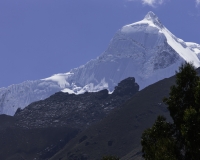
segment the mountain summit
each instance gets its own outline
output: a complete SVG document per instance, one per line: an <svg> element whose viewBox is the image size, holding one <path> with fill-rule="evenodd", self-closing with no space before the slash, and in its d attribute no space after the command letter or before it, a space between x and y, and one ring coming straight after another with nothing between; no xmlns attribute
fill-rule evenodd
<svg viewBox="0 0 200 160"><path fill-rule="evenodd" d="M153 20L158 20L158 17L151 11L149 11L145 17L144 18L144 19Z"/></svg>
<svg viewBox="0 0 200 160"><path fill-rule="evenodd" d="M162 28L163 26L157 16L156 16L152 11L148 12L146 16L143 18L149 21L151 21L155 24Z"/></svg>
<svg viewBox="0 0 200 160"><path fill-rule="evenodd" d="M200 54L200 45L192 42L185 42L175 36L161 23L156 15L152 12L148 12L148 13L143 20L123 26L114 36L105 52L95 59L88 62L84 65L77 68L73 69L66 73L60 74L56 74L50 77L34 81L27 81L20 84L12 85L7 88L0 88L0 113L3 114L13 115L18 108L23 108L32 102L46 98L56 92L61 91L70 93L79 94L86 92L95 92L103 89L107 89L111 92L113 91L115 86L122 80L128 77L135 77L136 83L138 83L141 89L162 79L167 78L175 74L175 72L181 64L185 61L193 63L196 68L200 66L199 56Z"/></svg>

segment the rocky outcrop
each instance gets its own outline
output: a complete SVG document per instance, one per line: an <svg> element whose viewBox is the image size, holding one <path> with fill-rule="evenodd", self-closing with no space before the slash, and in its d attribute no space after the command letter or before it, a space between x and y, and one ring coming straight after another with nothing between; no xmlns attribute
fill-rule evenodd
<svg viewBox="0 0 200 160"><path fill-rule="evenodd" d="M102 119L112 110L122 104L134 95L139 90L139 86L135 82L135 78L127 78L119 83L115 88L114 92L110 95L106 89L98 92L87 92L83 94L78 95L59 92L55 94L44 100L38 101L31 104L23 109L18 109L14 116L17 120L16 125L25 128L34 128L57 127L62 127L66 126L75 128L82 129L86 128L92 124Z"/></svg>

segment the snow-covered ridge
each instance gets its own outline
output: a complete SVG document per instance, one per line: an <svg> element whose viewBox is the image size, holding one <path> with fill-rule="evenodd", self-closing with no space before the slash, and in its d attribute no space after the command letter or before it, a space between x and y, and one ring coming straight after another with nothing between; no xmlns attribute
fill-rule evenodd
<svg viewBox="0 0 200 160"><path fill-rule="evenodd" d="M200 45L196 43L190 42L185 42L186 46L189 48L191 48L189 49L196 53L197 56L200 60Z"/></svg>
<svg viewBox="0 0 200 160"><path fill-rule="evenodd" d="M111 41L106 51L96 58L77 68L73 69L66 73L56 74L50 77L34 81L27 81L20 84L10 86L7 88L0 88L0 113L3 114L13 115L18 107L23 108L34 101L46 98L56 92L61 91L71 93L80 94L86 92L95 92L104 89L108 89L111 93L115 86L122 80L128 77L135 77L136 82L138 83L141 89L160 80L171 76L175 74L175 69L176 71L183 61L192 62L196 67L200 66L199 56L200 54L200 45L192 42L185 42L175 36L168 30L164 26L153 12L149 12L143 20L124 26L119 30L117 32Z"/></svg>

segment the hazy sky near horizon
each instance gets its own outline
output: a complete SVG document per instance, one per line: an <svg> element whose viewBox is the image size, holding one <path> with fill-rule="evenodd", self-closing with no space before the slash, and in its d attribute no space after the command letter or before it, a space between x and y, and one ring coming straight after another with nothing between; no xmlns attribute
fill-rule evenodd
<svg viewBox="0 0 200 160"><path fill-rule="evenodd" d="M116 32L123 26L140 20L144 18L148 11L153 11L159 18L162 23L166 27L176 36L186 41L200 43L200 0L112 0L27 0L0 0L0 78L0 87L6 87L12 84L16 84L28 80L35 80L45 78L57 73L63 73L84 64L88 61L95 58L105 51L110 41Z"/></svg>

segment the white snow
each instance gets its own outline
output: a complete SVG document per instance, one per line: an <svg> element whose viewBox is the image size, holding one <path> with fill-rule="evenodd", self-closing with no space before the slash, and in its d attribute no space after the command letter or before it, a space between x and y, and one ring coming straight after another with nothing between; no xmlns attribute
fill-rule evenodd
<svg viewBox="0 0 200 160"><path fill-rule="evenodd" d="M200 45L196 43L190 42L185 42L186 44L191 50L192 51L196 53L198 56L200 53Z"/></svg>
<svg viewBox="0 0 200 160"><path fill-rule="evenodd" d="M64 88L66 89L61 90L62 92L71 94L75 94L76 93L72 90L68 88Z"/></svg>
<svg viewBox="0 0 200 160"><path fill-rule="evenodd" d="M179 42L175 41L178 39L175 36L170 33L167 29L164 29L162 30L165 35L167 39L168 44L181 56L184 60L188 62L192 62L194 65L194 66L198 68L200 66L200 62L198 58L195 53L196 52L191 51L189 47L185 46L187 47L183 47L182 43L185 43L182 41L177 41Z"/></svg>
<svg viewBox="0 0 200 160"><path fill-rule="evenodd" d="M66 73L62 73L56 74L50 77L43 79L40 80L51 81L57 82L60 87L63 88L68 87L71 85L65 80L74 74L72 73L68 72Z"/></svg>

